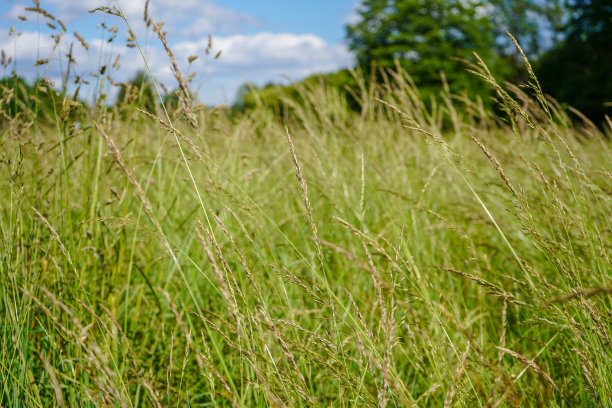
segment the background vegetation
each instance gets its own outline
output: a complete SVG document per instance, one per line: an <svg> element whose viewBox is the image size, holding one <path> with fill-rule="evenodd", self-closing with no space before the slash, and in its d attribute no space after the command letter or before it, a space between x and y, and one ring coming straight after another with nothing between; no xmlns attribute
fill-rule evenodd
<svg viewBox="0 0 612 408"><path fill-rule="evenodd" d="M603 0L569 0L565 1L513 0L476 1L452 0L424 1L420 0L364 0L359 9L359 21L346 27L348 46L353 51L364 80L385 81L382 75L385 69L401 66L412 78L426 101L436 97L445 86L449 86L452 92L474 98L480 97L488 107L494 107L490 98L494 93L488 85L468 71L476 61L475 52L484 60L498 81L514 83L528 80L527 73L522 67L522 57L506 33L515 35L527 57L532 61L545 93L551 95L564 105L573 107L600 125L612 111L610 106L612 62L610 58L612 17L612 5ZM241 109L253 107L256 100L267 105L284 105L283 98L294 99L300 87L313 82L314 78L308 78L299 85L295 83L284 86L267 85L262 90L250 85L242 90L237 97L236 107ZM353 109L358 109L355 99L345 88L356 88L355 77L344 70L335 73L315 76L344 94ZM256 90L252 94L244 89Z"/></svg>
<svg viewBox="0 0 612 408"><path fill-rule="evenodd" d="M470 67L496 98L497 110L488 109L484 99L453 91L451 85L421 92L402 64L386 70L355 70L307 80L283 91L281 104L267 103L266 92L246 91L244 111L196 106L178 69L175 109L168 114L161 103L147 104L149 80L139 75L114 107L101 96L89 106L73 95L30 89L15 105L15 88L28 88L17 80L2 88L3 125L0 137L0 407L91 406L367 406L612 407L611 333L612 177L609 124L598 127L587 119L572 121L566 109L544 94L529 62L522 59L525 83L500 83L477 57ZM46 120L36 113L40 106L50 106ZM354 86L337 86L337 78L353 81Z"/></svg>

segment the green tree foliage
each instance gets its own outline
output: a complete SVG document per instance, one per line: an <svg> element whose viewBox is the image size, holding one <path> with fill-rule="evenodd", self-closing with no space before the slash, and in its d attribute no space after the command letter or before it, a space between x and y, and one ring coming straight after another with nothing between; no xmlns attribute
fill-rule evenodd
<svg viewBox="0 0 612 408"><path fill-rule="evenodd" d="M565 28L565 39L543 56L539 62L537 71L544 91L549 93L561 102L569 104L597 122L604 120L604 115L612 115L612 59L612 3L608 0L571 0L568 5L571 17Z"/></svg>
<svg viewBox="0 0 612 408"><path fill-rule="evenodd" d="M488 87L465 70L465 61L474 61L473 52L478 53L500 79L518 80L520 59L514 46L506 35L506 31L513 33L523 45L530 58L539 55L544 47L542 33L543 28L554 31L562 14L561 0L542 1L538 0L494 0L488 1L466 0L364 0L359 10L360 20L346 27L349 46L356 56L358 64L366 70L374 63L380 68L392 67L396 58L412 77L421 90L435 92L441 87L440 71L444 71L453 92L468 90L473 94L488 94Z"/></svg>
<svg viewBox="0 0 612 408"><path fill-rule="evenodd" d="M406 71L411 75L420 89L426 91L439 88L441 84L440 71L444 71L453 91L483 89L481 82L471 74L465 71L465 64L457 59L471 60L474 50L486 61L495 62L495 31L491 19L487 17L486 8L482 2L461 0L364 0L359 10L360 21L346 27L349 47L355 54L358 65L368 71L373 63L379 68L390 68L394 66L394 61L398 60Z"/></svg>
<svg viewBox="0 0 612 408"><path fill-rule="evenodd" d="M566 10L563 4L563 0L491 0L488 7L489 11L488 16L493 23L495 33L497 40L497 53L502 56L514 56L517 62L523 59L518 55L516 48L506 34L507 30L519 41L523 50L530 59L537 59L550 45L550 41L554 42L562 28L562 21L566 14Z"/></svg>
<svg viewBox="0 0 612 408"><path fill-rule="evenodd" d="M47 121L55 117L55 112L62 108L63 94L53 90L49 83L39 80L32 85L28 84L24 78L17 76L11 76L0 79L0 110L1 116L0 121L12 119L19 115L26 116L32 119Z"/></svg>
<svg viewBox="0 0 612 408"><path fill-rule="evenodd" d="M258 87L250 83L243 84L237 91L233 108L240 111L252 110L260 106L265 106L279 110L285 107L285 100L291 100L299 104L304 103L303 99L304 89L309 89L318 83L322 83L326 86L338 90L347 100L350 107L354 109L359 109L358 102L354 99L352 90L356 88L357 84L355 79L348 69L342 69L335 72L324 74L317 74L310 76L303 80L298 82L294 82L288 85L281 85L270 83L262 87Z"/></svg>
<svg viewBox="0 0 612 408"><path fill-rule="evenodd" d="M135 105L146 111L154 113L157 105L157 95L151 80L144 71L138 71L132 79L126 84L120 88L117 99L117 104L124 106L127 105Z"/></svg>

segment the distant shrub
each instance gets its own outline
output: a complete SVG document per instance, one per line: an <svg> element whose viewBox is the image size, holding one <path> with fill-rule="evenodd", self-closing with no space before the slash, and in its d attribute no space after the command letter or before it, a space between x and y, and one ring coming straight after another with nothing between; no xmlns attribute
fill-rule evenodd
<svg viewBox="0 0 612 408"><path fill-rule="evenodd" d="M45 81L41 80L36 81L33 85L28 84L24 78L17 76L11 76L0 79L0 110L3 121L9 121L19 115L26 116L31 119L46 121L51 119L55 116L55 112L61 108L64 94L52 89L51 84Z"/></svg>
<svg viewBox="0 0 612 408"><path fill-rule="evenodd" d="M349 105L354 111L360 108L358 101L354 96L358 86L356 80L348 69L343 69L332 73L324 74L315 74L301 81L292 83L288 85L282 85L270 83L262 87L258 87L250 83L243 84L239 89L236 96L236 101L233 107L240 111L248 111L263 106L278 110L286 109L288 99L299 104L304 104L304 90L309 89L319 84L329 88L338 90L341 95L346 98Z"/></svg>
<svg viewBox="0 0 612 408"><path fill-rule="evenodd" d="M152 113L155 112L157 104L157 96L152 81L143 70L137 72L131 80L121 86L117 98L116 104L120 107L135 106Z"/></svg>

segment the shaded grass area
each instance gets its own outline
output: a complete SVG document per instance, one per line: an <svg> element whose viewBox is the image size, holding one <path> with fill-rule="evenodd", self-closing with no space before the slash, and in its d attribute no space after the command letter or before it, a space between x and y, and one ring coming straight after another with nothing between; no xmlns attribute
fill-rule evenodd
<svg viewBox="0 0 612 408"><path fill-rule="evenodd" d="M264 105L235 117L222 109L202 110L175 124L136 110L85 112L79 124L57 107L55 125L43 125L18 115L1 133L0 254L0 406L37 406L565 406L612 406L610 332L612 174L609 136L588 123L577 126L532 83L533 99L519 87L501 88L483 68L478 71L497 90L506 114L500 118L461 96L442 93L439 104L426 103L403 71L390 73L392 81L360 87L361 113L350 110L338 91L315 85L301 89L303 104L286 101L289 109L284 117Z"/></svg>

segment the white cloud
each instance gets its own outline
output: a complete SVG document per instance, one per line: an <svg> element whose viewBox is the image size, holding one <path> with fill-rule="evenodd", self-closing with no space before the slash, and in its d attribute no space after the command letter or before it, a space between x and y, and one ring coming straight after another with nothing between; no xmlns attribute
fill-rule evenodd
<svg viewBox="0 0 612 408"><path fill-rule="evenodd" d="M217 38L213 37L214 50L211 55L220 49L223 53L218 60L202 58L208 39L178 42L174 47L175 53L179 62L186 60L189 55L197 55L201 57L193 63L191 70L201 77L197 82L202 88L200 94L201 99L208 103L227 103L231 102L241 84L248 80L258 85L262 85L268 82L287 82L288 78L292 80L299 80L309 75L333 71L352 64L352 57L344 45L334 45L313 34L270 33L264 32L251 35L236 35Z"/></svg>
<svg viewBox="0 0 612 408"><path fill-rule="evenodd" d="M254 26L259 24L258 20L250 15L217 5L214 0L151 0L148 8L149 16L156 22L162 21L166 23L166 29L176 35L191 36L212 33L227 33L238 32L249 26ZM101 6L114 6L115 2L111 0L45 0L41 2L41 6L66 23L89 16L88 11ZM142 26L146 0L119 0L119 6L131 25ZM21 15L27 15L23 8L34 6L30 0L17 0L17 4L12 7L3 17L10 20L15 20Z"/></svg>
<svg viewBox="0 0 612 408"><path fill-rule="evenodd" d="M82 17L87 14L87 12L100 6L112 6L113 2L110 0L80 0L76 1L56 0L45 0L41 2L41 7L46 9L57 17L64 21L65 23ZM34 7L31 1L20 0L19 3L23 4L21 11L25 7Z"/></svg>
<svg viewBox="0 0 612 408"><path fill-rule="evenodd" d="M218 73L239 72L246 74L250 72L259 73L263 71L271 73L273 71L279 74L301 76L316 72L323 72L337 69L350 64L352 59L344 45L331 45L321 38L313 34L272 33L263 32L251 35L236 35L225 37L213 38L214 48L222 51L221 59L210 62L211 70ZM207 39L202 39L198 41L180 42L175 45L176 53L184 56L193 55L201 55L206 46Z"/></svg>
<svg viewBox="0 0 612 408"><path fill-rule="evenodd" d="M191 72L197 72L193 85L202 90L202 99L208 103L231 102L239 85L248 80L260 85L269 82L285 82L287 78L298 80L311 74L332 71L351 64L352 58L345 46L329 44L321 38L311 34L269 33L265 32L251 35L241 35L213 38L214 50L208 57L204 54L208 41L207 36L195 41L184 41L171 45L184 76ZM105 64L109 70L118 52L122 55L120 60L121 70L112 74L116 81L125 81L132 77L137 70L144 69L144 61L136 49L111 44L99 39L88 40L90 48L86 51L72 35L65 34L50 64L36 68L32 65L38 58L47 58L55 44L50 37L31 31L22 33L19 37L0 34L0 47L17 60L18 74L31 80L37 76L61 77L66 61L65 55L70 43L74 44L73 55L77 62L72 72L88 78L90 72L96 72ZM145 56L154 76L171 89L177 86L171 70L169 58L161 47L152 46L145 49ZM192 54L200 57L189 66L187 60ZM215 61L212 57L219 50L223 51L221 57Z"/></svg>
<svg viewBox="0 0 612 408"><path fill-rule="evenodd" d="M15 59L20 60L24 59L33 63L38 59L46 58L53 48L54 42L49 36L41 35L37 32L15 32L10 36L4 32L0 32L0 48Z"/></svg>
<svg viewBox="0 0 612 408"><path fill-rule="evenodd" d="M157 0L153 9L153 19L167 22L171 28L175 29L176 33L182 35L191 37L211 33L213 34L238 32L249 26L253 26L258 24L257 19L250 15L220 6L209 0L185 0L178 2L174 0Z"/></svg>
<svg viewBox="0 0 612 408"><path fill-rule="evenodd" d="M362 0L357 0L353 5L348 15L344 18L343 23L346 24L354 24L360 21L361 19L361 15L360 17L359 11L361 8Z"/></svg>
<svg viewBox="0 0 612 408"><path fill-rule="evenodd" d="M353 60L345 45L329 43L317 35L305 34L260 32L253 34L244 34L243 27L250 25L252 29L259 23L249 15L218 6L211 0L150 0L149 13L155 21L164 20L169 42L184 76L192 72L198 73L192 85L200 90L201 98L206 103L231 102L238 87L247 80L262 85L267 82L286 82L287 78L298 80L315 73L332 71L351 64ZM44 26L42 32L24 31L19 38L9 36L0 29L0 47L17 60L17 73L31 80L37 75L60 78L66 66L66 57L70 44L74 44L73 55L78 64L71 69L72 76L79 74L87 78L91 72L97 72L103 64L109 71L117 53L122 54L120 71L111 73L116 81L126 81L146 65L137 49L124 47L125 29L119 21L110 21L108 25L119 25L119 36L110 44L99 38L99 33L80 33L91 37L85 39L91 46L87 52L72 35L74 29L70 23L51 64L33 68L35 60L48 57L54 43ZM145 0L120 0L120 4L138 38L154 76L171 89L176 87L169 60L155 34L148 32L142 20ZM41 1L42 6L66 20L84 18L103 19L99 14L91 16L87 11L109 1L83 0L76 2L61 0ZM3 17L15 17L24 14L25 0L18 0L19 4ZM214 49L209 56L205 55L209 32L212 32ZM190 65L186 61L191 54L200 57ZM217 60L212 58L220 49L223 55ZM11 74L10 69L6 72L0 71L0 76ZM214 33L226 31L225 36Z"/></svg>

